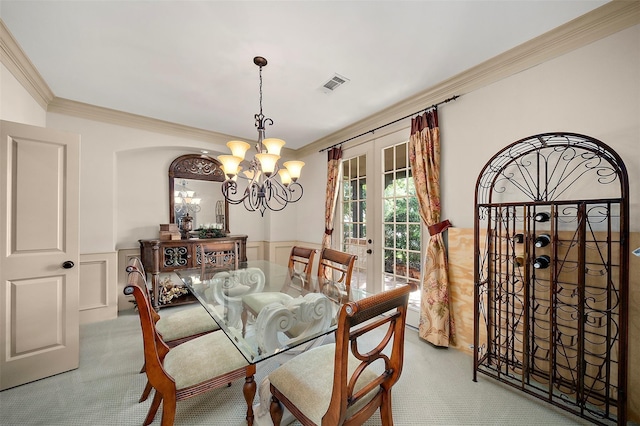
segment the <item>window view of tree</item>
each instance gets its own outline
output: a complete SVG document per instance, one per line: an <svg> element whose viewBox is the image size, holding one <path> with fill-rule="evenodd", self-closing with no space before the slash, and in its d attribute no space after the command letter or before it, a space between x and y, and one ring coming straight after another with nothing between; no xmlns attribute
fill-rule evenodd
<svg viewBox="0 0 640 426"><path fill-rule="evenodd" d="M391 287L395 284L420 279L421 265L421 238L422 234L418 203L415 193L415 188L408 161L407 152L407 143L403 143L384 150L385 165L384 176L383 207L384 249L384 268L386 285Z"/></svg>
<svg viewBox="0 0 640 426"><path fill-rule="evenodd" d="M366 237L366 206L367 188L366 165L366 156L364 155L342 161L342 228L343 232L342 245L343 250L358 256L354 269L352 287L362 288L366 287Z"/></svg>

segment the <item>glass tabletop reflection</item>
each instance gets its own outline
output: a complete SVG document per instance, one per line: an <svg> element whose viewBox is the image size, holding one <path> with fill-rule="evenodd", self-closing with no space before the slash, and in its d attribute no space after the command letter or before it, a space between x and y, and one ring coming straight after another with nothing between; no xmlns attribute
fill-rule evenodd
<svg viewBox="0 0 640 426"><path fill-rule="evenodd" d="M280 353L296 348L300 349L336 329L337 315L342 304L367 297L363 290L348 290L332 281L314 276L306 276L279 264L263 260L244 262L238 269L198 268L175 271L179 277L250 364L254 364Z"/></svg>

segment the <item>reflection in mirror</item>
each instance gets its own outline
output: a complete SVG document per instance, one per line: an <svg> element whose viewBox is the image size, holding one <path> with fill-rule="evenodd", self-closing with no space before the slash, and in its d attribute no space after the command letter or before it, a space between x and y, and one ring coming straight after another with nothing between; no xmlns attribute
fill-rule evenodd
<svg viewBox="0 0 640 426"><path fill-rule="evenodd" d="M194 230L202 228L217 229L225 230L224 202L219 185L206 181L201 181L190 179L174 179L174 206L176 222L179 226L181 218L188 214L192 218L192 226Z"/></svg>
<svg viewBox="0 0 640 426"><path fill-rule="evenodd" d="M183 238L189 238L189 230L198 230L203 228L218 229L225 234L229 234L228 217L228 204L222 195L221 184L225 179L220 162L208 156L195 154L187 154L174 159L169 169L169 188L170 222L175 223L183 230L184 227Z"/></svg>

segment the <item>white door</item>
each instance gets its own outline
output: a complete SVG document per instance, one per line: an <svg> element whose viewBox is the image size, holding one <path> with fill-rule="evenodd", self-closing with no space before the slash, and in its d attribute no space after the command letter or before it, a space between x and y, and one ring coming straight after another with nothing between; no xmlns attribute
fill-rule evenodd
<svg viewBox="0 0 640 426"><path fill-rule="evenodd" d="M4 121L0 121L0 171L0 197L2 204L0 217L0 390L9 388L76 368L79 363L79 247L78 236L79 202L79 160L80 136Z"/></svg>
<svg viewBox="0 0 640 426"><path fill-rule="evenodd" d="M367 202L368 190L368 177L373 175L372 161L367 160L372 157L372 151L367 147L362 145L344 152L342 162L340 202L337 215L340 221L340 225L333 228L337 230L341 228L340 250L358 255L353 272L351 286L358 288L365 289L370 292L380 292L379 288L371 287L376 283L373 264L373 237L369 234L370 230L367 226L371 211Z"/></svg>
<svg viewBox="0 0 640 426"><path fill-rule="evenodd" d="M408 135L406 129L380 137L372 142L345 150L343 157L342 214L340 218L342 230L342 250L358 254L358 265L364 258L351 283L375 293L412 281L420 285L423 254L423 227L419 213L408 156ZM407 323L415 327L419 325L420 290L411 294Z"/></svg>

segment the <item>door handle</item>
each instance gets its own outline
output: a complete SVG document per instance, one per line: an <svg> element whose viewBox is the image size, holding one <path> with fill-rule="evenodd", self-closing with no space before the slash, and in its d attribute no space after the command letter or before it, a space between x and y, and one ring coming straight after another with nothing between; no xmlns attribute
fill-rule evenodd
<svg viewBox="0 0 640 426"><path fill-rule="evenodd" d="M74 267L75 265L73 261L66 261L62 263L62 268L66 269L70 269Z"/></svg>
<svg viewBox="0 0 640 426"><path fill-rule="evenodd" d="M366 252L368 254L372 254L372 249L367 249Z"/></svg>

